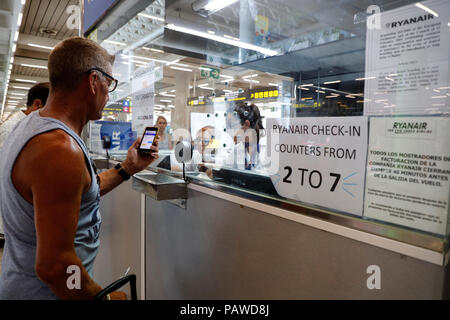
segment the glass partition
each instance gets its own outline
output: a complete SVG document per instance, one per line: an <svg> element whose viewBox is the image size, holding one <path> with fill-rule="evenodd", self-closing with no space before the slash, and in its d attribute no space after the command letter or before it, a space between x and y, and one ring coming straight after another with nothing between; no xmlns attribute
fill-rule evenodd
<svg viewBox="0 0 450 320"><path fill-rule="evenodd" d="M211 185L221 185L270 198L308 206L336 214L399 227L443 239L447 238L450 186L449 63L450 2L445 0L413 1L376 1L376 6L364 1L225 0L159 1L127 7L126 20L115 19L114 24L104 23L87 34L116 56L113 72L119 83L105 108L103 120L91 124L91 150L102 153L101 136L111 134L113 143L109 153L122 159L131 140L141 135L144 126L157 125L160 129L160 159L151 167L182 175L183 167L192 183L206 181ZM178 154L182 147L181 140L192 146L192 152L183 165Z"/></svg>

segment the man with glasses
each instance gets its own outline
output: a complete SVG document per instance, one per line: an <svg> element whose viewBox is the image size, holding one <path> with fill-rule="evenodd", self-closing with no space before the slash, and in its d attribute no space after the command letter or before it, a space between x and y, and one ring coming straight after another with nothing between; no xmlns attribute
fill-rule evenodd
<svg viewBox="0 0 450 320"><path fill-rule="evenodd" d="M137 153L139 139L129 148L126 160L114 168L96 175L85 146L80 137L83 127L88 121L100 119L104 107L108 100L108 93L116 89L117 81L111 75L114 58L93 41L75 36L61 42L51 52L48 61L50 84L50 94L45 107L22 120L14 131L6 140L3 147L4 156L0 160L0 169L3 174L0 180L0 200L6 239L0 277L0 299L93 299L102 288L92 280L92 269L98 250L101 219L99 208L99 198L135 173L145 168L157 158L157 147L153 147L154 155L144 156ZM78 270L79 286L68 285L70 276ZM113 292L109 298L114 299L127 298L123 292Z"/></svg>

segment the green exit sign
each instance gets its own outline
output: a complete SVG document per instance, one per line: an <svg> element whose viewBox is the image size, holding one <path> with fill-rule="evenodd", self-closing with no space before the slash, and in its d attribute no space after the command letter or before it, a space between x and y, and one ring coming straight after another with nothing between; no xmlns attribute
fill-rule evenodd
<svg viewBox="0 0 450 320"><path fill-rule="evenodd" d="M220 69L209 66L203 65L200 68L201 72L201 76L204 77L208 78L219 79L220 77Z"/></svg>

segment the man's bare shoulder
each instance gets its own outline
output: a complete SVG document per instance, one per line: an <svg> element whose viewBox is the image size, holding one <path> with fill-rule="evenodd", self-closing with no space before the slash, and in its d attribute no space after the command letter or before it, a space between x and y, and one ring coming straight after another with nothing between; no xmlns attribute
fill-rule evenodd
<svg viewBox="0 0 450 320"><path fill-rule="evenodd" d="M53 162L53 160L60 162L62 160L71 161L71 159L76 160L83 160L84 164L84 155L82 150L74 138L62 130L59 129L40 134L31 139L24 148L23 151L34 161L42 159L45 162Z"/></svg>
<svg viewBox="0 0 450 320"><path fill-rule="evenodd" d="M38 135L33 138L26 144L15 163L15 168L19 172L23 172L27 178L43 179L52 178L64 179L65 177L69 177L75 181L86 179L86 168L83 151L76 141L72 137L62 130L58 129Z"/></svg>

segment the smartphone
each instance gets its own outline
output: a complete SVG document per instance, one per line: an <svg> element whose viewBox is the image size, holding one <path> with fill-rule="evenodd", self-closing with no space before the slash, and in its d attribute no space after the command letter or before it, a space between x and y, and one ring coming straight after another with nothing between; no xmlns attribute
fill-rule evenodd
<svg viewBox="0 0 450 320"><path fill-rule="evenodd" d="M151 147L155 143L157 135L158 135L158 128L156 127L146 127L143 134L138 150L140 153L149 154L152 152Z"/></svg>

